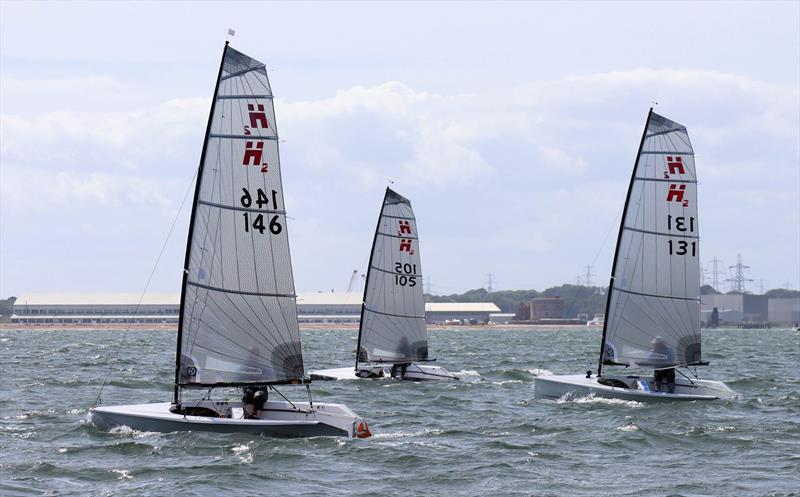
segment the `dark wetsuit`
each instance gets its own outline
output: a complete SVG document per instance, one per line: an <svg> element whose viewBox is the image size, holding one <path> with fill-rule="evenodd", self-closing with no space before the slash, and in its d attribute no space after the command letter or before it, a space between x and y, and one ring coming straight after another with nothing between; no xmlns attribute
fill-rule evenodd
<svg viewBox="0 0 800 497"><path fill-rule="evenodd" d="M401 378L401 379L405 377L406 371L408 364L404 363L405 364L393 364L391 370L391 377L394 378Z"/></svg>
<svg viewBox="0 0 800 497"><path fill-rule="evenodd" d="M263 409L268 397L268 391L267 387L262 387L257 389L252 387L244 387L242 400L246 419L254 419L258 418L258 413L263 410Z"/></svg>
<svg viewBox="0 0 800 497"><path fill-rule="evenodd" d="M660 390L662 385L666 382L669 393L674 393L675 383L675 368L668 368L666 369L662 369L654 370L654 382L658 390Z"/></svg>

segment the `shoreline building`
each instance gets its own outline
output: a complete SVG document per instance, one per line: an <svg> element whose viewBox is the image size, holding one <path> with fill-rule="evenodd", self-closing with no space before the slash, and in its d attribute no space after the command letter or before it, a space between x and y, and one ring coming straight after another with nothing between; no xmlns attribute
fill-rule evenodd
<svg viewBox="0 0 800 497"><path fill-rule="evenodd" d="M800 322L800 297L778 298L770 298L764 295L740 294L711 294L701 296L701 323L708 324L711 320L711 314L716 307L720 322L726 324L766 323L778 325L792 325Z"/></svg>
<svg viewBox="0 0 800 497"><path fill-rule="evenodd" d="M533 321L544 319L560 319L564 318L564 301L559 297L538 297L531 300L530 305L530 320Z"/></svg>
<svg viewBox="0 0 800 497"><path fill-rule="evenodd" d="M115 324L124 323L159 324L177 324L179 319L180 293L147 293L139 304L140 295L129 293L106 294L90 293L84 294L50 293L21 295L15 302L11 323L20 324ZM297 294L298 320L300 324L358 324L360 320L362 300L362 294L353 292L306 292ZM490 315L500 313L500 309L493 303L426 303L426 322L431 323L441 323L458 320L467 323L486 323L490 321Z"/></svg>

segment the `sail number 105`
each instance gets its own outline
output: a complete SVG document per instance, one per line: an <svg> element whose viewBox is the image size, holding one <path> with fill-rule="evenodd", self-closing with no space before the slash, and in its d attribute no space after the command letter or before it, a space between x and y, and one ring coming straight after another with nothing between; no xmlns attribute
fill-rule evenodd
<svg viewBox="0 0 800 497"><path fill-rule="evenodd" d="M415 287L416 285L417 269L416 264L396 262L395 265L395 285Z"/></svg>

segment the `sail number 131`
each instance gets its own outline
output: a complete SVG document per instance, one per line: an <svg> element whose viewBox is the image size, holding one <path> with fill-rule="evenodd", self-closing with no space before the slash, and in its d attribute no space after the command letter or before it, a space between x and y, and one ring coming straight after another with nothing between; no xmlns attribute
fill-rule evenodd
<svg viewBox="0 0 800 497"><path fill-rule="evenodd" d="M687 255L696 256L697 248L697 241L677 240L679 241L668 240L668 250L670 255ZM675 216L667 215L667 228L671 231L674 229L681 232L695 232L695 217Z"/></svg>
<svg viewBox="0 0 800 497"><path fill-rule="evenodd" d="M673 228L678 231L687 232L685 231L694 232L695 230L695 217L689 217L687 223L687 218L684 216L677 216L667 215L667 227L670 232Z"/></svg>
<svg viewBox="0 0 800 497"><path fill-rule="evenodd" d="M669 255L685 255L689 254L693 257L696 256L696 241L689 242L684 240L679 240L675 242L672 240L668 240Z"/></svg>

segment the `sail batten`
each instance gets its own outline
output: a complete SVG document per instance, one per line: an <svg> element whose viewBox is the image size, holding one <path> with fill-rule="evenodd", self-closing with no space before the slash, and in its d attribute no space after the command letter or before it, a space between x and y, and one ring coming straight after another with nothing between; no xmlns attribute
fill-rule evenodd
<svg viewBox="0 0 800 497"><path fill-rule="evenodd" d="M670 295L648 294L649 293L636 292L619 288L616 288L615 291L617 292L621 292L636 295L659 298L668 299L689 300L696 301L697 299L688 298L684 297L679 297Z"/></svg>
<svg viewBox="0 0 800 497"><path fill-rule="evenodd" d="M428 356L428 344L420 258L416 220L409 200L387 188L375 232L365 287L359 335L358 353L356 362L403 363L426 360Z"/></svg>
<svg viewBox="0 0 800 497"><path fill-rule="evenodd" d="M291 267L273 100L264 64L227 46L215 93L201 161L190 229L182 299L177 384L185 388L194 386L278 383L303 379L304 372L297 320L295 289Z"/></svg>
<svg viewBox="0 0 800 497"><path fill-rule="evenodd" d="M259 99L271 99L274 97L271 95L262 94L254 95L238 95L232 94L234 95L225 95L217 96L217 100L234 99L248 99L252 100Z"/></svg>
<svg viewBox="0 0 800 497"><path fill-rule="evenodd" d="M641 233L657 235L662 236L668 236L682 238L688 238L699 239L699 236L695 235L681 234L676 234L668 232L664 232L644 230L639 229L630 227L623 227L624 230L628 230L637 232Z"/></svg>
<svg viewBox="0 0 800 497"><path fill-rule="evenodd" d="M693 152L689 151L642 151L641 154L644 155L665 155L672 154L687 155L694 156Z"/></svg>
<svg viewBox="0 0 800 497"><path fill-rule="evenodd" d="M617 244L607 304L600 363L616 363L657 367L701 362L701 344L699 322L700 275L699 266L699 224L697 210L697 183L693 152L686 127L650 111L632 175Z"/></svg>

